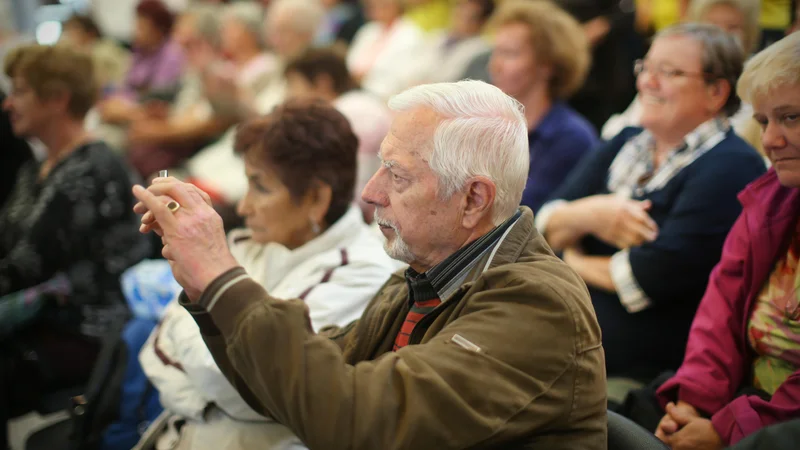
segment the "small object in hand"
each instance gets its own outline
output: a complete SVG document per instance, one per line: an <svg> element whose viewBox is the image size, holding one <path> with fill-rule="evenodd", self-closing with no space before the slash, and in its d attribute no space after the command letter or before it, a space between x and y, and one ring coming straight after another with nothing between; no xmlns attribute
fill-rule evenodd
<svg viewBox="0 0 800 450"><path fill-rule="evenodd" d="M175 213L181 207L179 203L175 201L171 201L167 204L167 208L173 213Z"/></svg>
<svg viewBox="0 0 800 450"><path fill-rule="evenodd" d="M160 178L164 178L168 177L168 171L166 170L160 170L158 173L158 177Z"/></svg>

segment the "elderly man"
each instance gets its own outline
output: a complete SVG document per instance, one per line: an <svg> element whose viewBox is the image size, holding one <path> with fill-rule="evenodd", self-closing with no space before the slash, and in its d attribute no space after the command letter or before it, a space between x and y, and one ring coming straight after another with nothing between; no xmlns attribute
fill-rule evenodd
<svg viewBox="0 0 800 450"><path fill-rule="evenodd" d="M291 428L311 449L446 449L491 448L606 449L606 384L600 332L586 288L575 273L555 257L534 226L530 209L518 208L528 169L527 127L519 103L482 81L421 85L392 98L389 105L397 114L380 151L383 164L364 189L362 198L376 207L376 218L386 239L385 250L393 257L409 263L407 271L393 275L373 299L361 319L345 328L313 333L303 301L277 301L237 265L227 248L220 220L196 187L170 179L160 179L147 190L137 185L133 192L142 201L135 209L144 214L142 231L155 230L164 240L163 252L184 289L180 302L193 314L217 363L251 406Z"/></svg>

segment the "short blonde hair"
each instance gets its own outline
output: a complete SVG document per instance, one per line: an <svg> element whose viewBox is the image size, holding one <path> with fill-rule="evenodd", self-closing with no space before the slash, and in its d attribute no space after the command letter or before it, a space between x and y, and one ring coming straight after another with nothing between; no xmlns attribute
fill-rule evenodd
<svg viewBox="0 0 800 450"><path fill-rule="evenodd" d="M553 71L549 88L551 96L558 99L568 98L581 88L587 76L591 59L588 41L580 24L568 13L548 0L509 0L502 3L490 20L489 27L493 30L506 25L523 24L528 28L530 35L530 44L539 60L544 64L552 66Z"/></svg>
<svg viewBox="0 0 800 450"><path fill-rule="evenodd" d="M749 54L756 50L758 44L760 39L760 28L759 24L760 10L760 0L692 0L689 7L688 16L689 21L696 22L704 22L704 17L712 7L719 5L728 5L738 10L743 16L745 21L744 28L744 41L742 45L745 51Z"/></svg>
<svg viewBox="0 0 800 450"><path fill-rule="evenodd" d="M4 72L9 78L20 77L28 83L39 98L47 99L57 94L67 92L69 95L68 112L75 118L82 120L95 103L99 95L99 88L95 74L95 68L92 58L88 55L67 46L49 46L32 44L18 47L12 50L6 57L4 63Z"/></svg>
<svg viewBox="0 0 800 450"><path fill-rule="evenodd" d="M793 86L800 90L800 32L789 35L774 43L751 58L745 65L743 73L738 81L737 88L738 95L745 101L752 104L755 98L763 97L780 86Z"/></svg>

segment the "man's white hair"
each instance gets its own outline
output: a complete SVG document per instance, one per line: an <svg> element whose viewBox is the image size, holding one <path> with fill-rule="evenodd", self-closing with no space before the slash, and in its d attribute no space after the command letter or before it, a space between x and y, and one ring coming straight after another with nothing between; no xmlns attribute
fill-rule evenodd
<svg viewBox="0 0 800 450"><path fill-rule="evenodd" d="M529 171L529 155L528 132L522 105L496 87L481 81L467 80L454 83L442 83L422 85L404 91L389 100L390 110L401 112L421 108L428 108L442 117L435 130L429 165L439 179L439 198L446 199L462 189L469 178L476 176L485 176L496 185L496 196L492 211L493 223L498 225L513 215L519 206Z"/></svg>
<svg viewBox="0 0 800 450"><path fill-rule="evenodd" d="M324 7L319 0L273 0L270 4L267 10L267 22L271 23L272 18L284 13L292 17L292 29L296 32L314 35L323 22L326 12Z"/></svg>

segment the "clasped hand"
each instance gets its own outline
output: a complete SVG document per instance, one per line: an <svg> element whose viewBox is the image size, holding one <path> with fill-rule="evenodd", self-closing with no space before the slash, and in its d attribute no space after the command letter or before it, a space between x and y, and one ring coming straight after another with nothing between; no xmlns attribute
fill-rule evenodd
<svg viewBox="0 0 800 450"><path fill-rule="evenodd" d="M592 234L601 240L617 248L622 249L639 246L646 242L652 242L657 238L659 230L657 225L648 213L652 205L649 200L641 201L634 200L612 194L592 196L586 199L589 203L591 211L590 216L586 218L591 221Z"/></svg>
<svg viewBox="0 0 800 450"><path fill-rule="evenodd" d="M666 408L666 413L658 425L655 435L673 450L719 450L723 449L723 443L710 420L702 417L694 407L687 403L683 402L676 404L670 402Z"/></svg>

